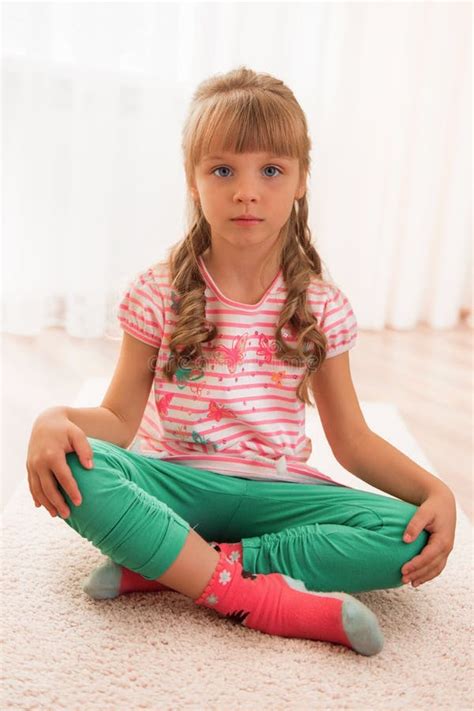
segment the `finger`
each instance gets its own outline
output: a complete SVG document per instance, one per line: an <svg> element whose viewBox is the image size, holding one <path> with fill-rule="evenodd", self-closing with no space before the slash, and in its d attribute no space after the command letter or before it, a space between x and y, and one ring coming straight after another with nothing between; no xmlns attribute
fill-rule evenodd
<svg viewBox="0 0 474 711"><path fill-rule="evenodd" d="M424 574L419 576L414 580L412 582L412 586L417 587L420 585L433 579L439 575L442 569L438 566L427 570Z"/></svg>
<svg viewBox="0 0 474 711"><path fill-rule="evenodd" d="M439 557L433 558L430 555L430 558L417 559L413 559L413 561L409 561L402 569L402 574L412 580L414 576L418 574L422 570L432 566Z"/></svg>
<svg viewBox="0 0 474 711"><path fill-rule="evenodd" d="M53 464L53 472L58 482L69 497L75 506L82 504L82 497L77 483L73 476L71 470L67 464L65 455L63 458L56 463Z"/></svg>
<svg viewBox="0 0 474 711"><path fill-rule="evenodd" d="M420 568L416 568L406 575L403 576L403 583L412 583L417 580L428 574L431 570L440 568L444 567L446 563L441 560L441 558L436 558L431 564L425 565Z"/></svg>
<svg viewBox="0 0 474 711"><path fill-rule="evenodd" d="M90 470L93 466L93 450L88 440L83 431L79 427L72 425L68 431L70 443L77 455L83 467Z"/></svg>
<svg viewBox="0 0 474 711"><path fill-rule="evenodd" d="M68 517L70 513L69 509L63 497L57 488L57 484L54 473L50 470L44 470L39 472L39 476L43 492L49 503L48 510L51 505L53 506L53 510L56 511L64 518Z"/></svg>
<svg viewBox="0 0 474 711"><path fill-rule="evenodd" d="M27 479L30 492L33 499L36 507L37 507L41 506L33 490L32 485L32 471L27 461L26 463L26 467L28 475Z"/></svg>
<svg viewBox="0 0 474 711"><path fill-rule="evenodd" d="M427 558L418 556L418 557L407 563L402 567L402 573L409 576L412 579L414 575L426 568L436 564L440 562L445 555L439 552L437 556Z"/></svg>
<svg viewBox="0 0 474 711"><path fill-rule="evenodd" d="M441 544L435 540L434 543L431 538L430 538L427 544L419 555L416 556L405 564L402 568L402 573L410 572L410 570L415 570L430 564L437 558L444 553Z"/></svg>
<svg viewBox="0 0 474 711"><path fill-rule="evenodd" d="M52 505L48 498L43 491L41 483L40 477L33 472L31 475L31 482L30 486L32 494L35 500L38 501L40 506L44 506L48 511L53 518L58 514L56 508Z"/></svg>
<svg viewBox="0 0 474 711"><path fill-rule="evenodd" d="M426 575L434 569L441 570L445 568L446 561L439 557L430 565L423 566L422 568L417 569L408 575L409 580L413 582L417 579L420 579Z"/></svg>

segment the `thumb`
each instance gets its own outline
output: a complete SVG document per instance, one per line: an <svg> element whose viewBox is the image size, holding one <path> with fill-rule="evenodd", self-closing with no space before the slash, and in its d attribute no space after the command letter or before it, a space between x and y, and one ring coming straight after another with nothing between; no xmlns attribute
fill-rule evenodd
<svg viewBox="0 0 474 711"><path fill-rule="evenodd" d="M406 528L402 539L406 542L411 542L415 540L423 529L426 522L425 517L419 510L414 515L408 524Z"/></svg>

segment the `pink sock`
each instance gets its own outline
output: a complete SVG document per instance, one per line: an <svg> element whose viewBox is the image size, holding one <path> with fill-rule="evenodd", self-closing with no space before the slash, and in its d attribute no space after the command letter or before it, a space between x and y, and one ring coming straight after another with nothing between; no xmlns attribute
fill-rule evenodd
<svg viewBox="0 0 474 711"><path fill-rule="evenodd" d="M119 595L131 592L146 591L175 591L170 588L160 583L156 580L150 580L145 578L138 573L122 566L121 566L121 574L118 595Z"/></svg>
<svg viewBox="0 0 474 711"><path fill-rule="evenodd" d="M223 551L227 557L231 560L240 562L242 564L243 559L242 546L241 541L234 543L221 543L213 541L208 543L219 552Z"/></svg>
<svg viewBox="0 0 474 711"><path fill-rule="evenodd" d="M122 573L120 583L119 594L122 594L135 591L170 591L175 592L175 590L167 586L160 583L156 580L149 580L137 573L125 567L121 567ZM242 561L242 547L241 542L235 543L220 543L213 541L208 544L220 552L222 550L232 560Z"/></svg>
<svg viewBox="0 0 474 711"><path fill-rule="evenodd" d="M341 644L366 656L377 654L383 647L383 636L374 613L357 599L345 593L320 593L308 590L302 581L293 579L280 573L256 574L244 570L239 562L230 558L221 550L218 564L207 586L195 603L213 609L232 622L273 635L318 640Z"/></svg>
<svg viewBox="0 0 474 711"><path fill-rule="evenodd" d="M92 571L88 578L84 580L83 590L94 599L114 598L119 595L134 592L158 592L162 591L175 592L172 588L162 584L156 580L149 580L132 570L117 564L109 558L105 563ZM212 541L209 545L224 552L232 559L242 561L242 543L219 543Z"/></svg>
<svg viewBox="0 0 474 711"><path fill-rule="evenodd" d="M149 580L143 577L139 574L125 567L121 567L122 573L120 583L119 594L122 594L135 591L169 591L176 592L173 589L160 583L156 580ZM242 561L242 547L241 542L235 543L220 543L213 541L208 544L213 547L218 551L222 550L229 557L233 560Z"/></svg>
<svg viewBox="0 0 474 711"><path fill-rule="evenodd" d="M137 573L114 562L112 559L108 558L105 563L93 570L88 577L83 582L83 590L92 598L98 600L114 598L122 594L131 592L152 591L173 591L155 580L148 580Z"/></svg>

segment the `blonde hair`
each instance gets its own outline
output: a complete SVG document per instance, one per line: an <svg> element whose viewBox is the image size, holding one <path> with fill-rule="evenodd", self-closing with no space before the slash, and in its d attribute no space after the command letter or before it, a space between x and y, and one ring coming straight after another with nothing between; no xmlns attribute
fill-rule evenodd
<svg viewBox="0 0 474 711"><path fill-rule="evenodd" d="M259 73L242 66L225 74L218 74L203 81L194 93L182 134L185 173L188 189L193 182L195 167L203 156L212 150L237 153L266 151L299 159L300 185L310 173L310 140L305 116L291 90L280 80L266 73ZM326 357L327 339L307 303L306 291L312 277L323 283L321 259L311 242L311 234L308 224L308 205L306 193L299 199L295 199L289 219L281 229L278 241L281 252L281 266L288 293L279 315L275 335L277 356L284 361L297 366L306 365L305 373L297 388L297 396L303 403L314 406L309 399L309 379L312 371L319 369ZM166 261L157 263L168 267L172 287L178 298L175 306L177 321L169 342L170 353L168 361L163 367L163 374L170 383L182 362L197 369L203 362L202 344L212 341L217 335L217 327L205 318L205 284L198 265L198 258L211 244L211 231L198 202L187 191L187 218L189 229L185 237L172 247ZM293 330L297 341L294 349L281 338L283 328Z"/></svg>

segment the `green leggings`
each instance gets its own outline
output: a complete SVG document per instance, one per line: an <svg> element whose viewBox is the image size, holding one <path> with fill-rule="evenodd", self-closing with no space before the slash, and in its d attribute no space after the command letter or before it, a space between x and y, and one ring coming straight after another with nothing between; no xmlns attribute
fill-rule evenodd
<svg viewBox="0 0 474 711"><path fill-rule="evenodd" d="M66 459L81 492L82 502L77 508L62 487L57 485L71 512L66 523L116 563L135 571L148 579L158 579L178 557L192 526L206 541L235 542L242 540L244 570L257 573L279 572L304 582L310 590L356 592L403 586L401 567L421 551L427 542L429 534L424 530L410 545L402 541L403 530L417 509L415 505L391 497L339 485L318 485L271 481L260 481L230 476L141 455L102 440L87 438L94 452L94 467L89 470L83 467L75 452L67 453Z"/></svg>

